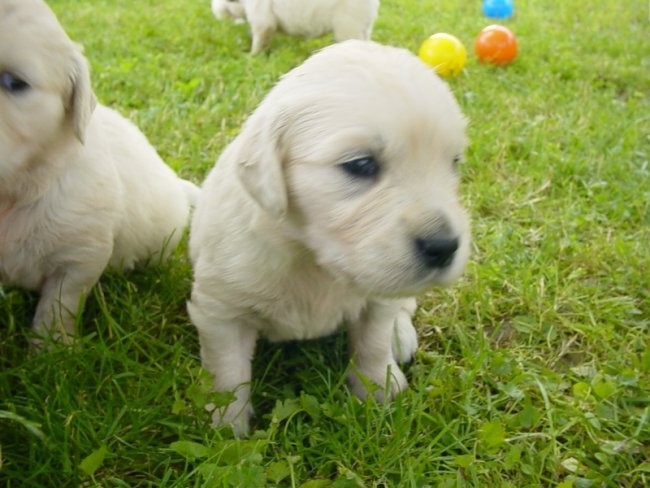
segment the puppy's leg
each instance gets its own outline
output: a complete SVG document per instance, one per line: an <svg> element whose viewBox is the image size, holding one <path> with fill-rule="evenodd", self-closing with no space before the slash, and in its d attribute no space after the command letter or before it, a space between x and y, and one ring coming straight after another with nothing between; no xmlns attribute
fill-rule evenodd
<svg viewBox="0 0 650 488"><path fill-rule="evenodd" d="M352 359L356 366L356 370L351 372L348 379L353 393L361 398L365 398L369 392L360 376L381 387L374 392L375 397L382 402L385 398L384 386L388 377L388 397L391 398L409 386L406 379L394 358L392 349L393 337L397 319L402 310L402 300L370 300L366 310L358 320L348 325Z"/></svg>
<svg viewBox="0 0 650 488"><path fill-rule="evenodd" d="M417 348L417 335L412 322L412 317L417 307L415 298L408 298L400 301L401 305L396 318L393 336L392 351L394 359L399 363L406 363L411 360Z"/></svg>
<svg viewBox="0 0 650 488"><path fill-rule="evenodd" d="M268 46L273 35L275 31L274 27L268 25L262 24L254 24L250 22L251 26L252 44L251 50L251 54L254 55L258 54L264 50Z"/></svg>
<svg viewBox="0 0 650 488"><path fill-rule="evenodd" d="M33 322L33 331L42 338L48 337L66 343L70 343L73 337L76 314L84 296L99 279L108 261L108 255L105 259L95 262L92 266L66 265L46 279L40 291L40 296ZM32 342L37 347L41 346L43 341L39 338L35 338Z"/></svg>
<svg viewBox="0 0 650 488"><path fill-rule="evenodd" d="M247 1L244 5L246 19L247 19L250 26L252 41L251 54L255 55L261 52L268 46L277 26L274 15L272 11L272 2L268 1Z"/></svg>
<svg viewBox="0 0 650 488"><path fill-rule="evenodd" d="M234 321L226 322L203 312L196 304L189 302L188 309L191 319L198 331L201 350L201 359L204 368L213 375L213 386L216 391L232 391L235 395L235 400L225 407L217 408L213 411L213 425L231 425L236 436L240 437L249 434L249 424L253 411L250 401L250 386L252 371L252 361L258 332L253 328Z"/></svg>

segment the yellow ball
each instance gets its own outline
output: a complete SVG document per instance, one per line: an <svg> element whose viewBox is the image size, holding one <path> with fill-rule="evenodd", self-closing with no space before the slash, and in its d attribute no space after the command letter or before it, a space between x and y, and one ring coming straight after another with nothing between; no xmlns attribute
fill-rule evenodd
<svg viewBox="0 0 650 488"><path fill-rule="evenodd" d="M464 69L467 59L467 53L465 48L459 39L452 35L444 33L438 33L431 36L422 42L418 52L419 58L429 65L434 68L439 75L445 77L456 76Z"/></svg>

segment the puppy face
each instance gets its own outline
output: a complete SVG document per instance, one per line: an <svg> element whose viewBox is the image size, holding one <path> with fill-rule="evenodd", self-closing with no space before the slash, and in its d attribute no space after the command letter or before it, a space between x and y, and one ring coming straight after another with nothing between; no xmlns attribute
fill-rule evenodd
<svg viewBox="0 0 650 488"><path fill-rule="evenodd" d="M22 168L35 164L44 152L63 140L69 134L83 140L83 130L91 114L94 104L86 63L79 50L66 35L53 14L41 0L0 0L0 183L9 181L12 175Z"/></svg>
<svg viewBox="0 0 650 488"><path fill-rule="evenodd" d="M291 230L315 255L319 263L338 277L369 293L409 295L428 285L449 283L460 274L467 259L470 239L468 217L458 201L458 163L465 149L465 119L446 85L409 52L367 42L349 41L323 50L283 79L260 107L261 132L270 134L264 151L266 186L250 175L251 169L241 172L245 186L254 181L252 196L278 216L284 211ZM269 153L274 153L279 170L274 179Z"/></svg>

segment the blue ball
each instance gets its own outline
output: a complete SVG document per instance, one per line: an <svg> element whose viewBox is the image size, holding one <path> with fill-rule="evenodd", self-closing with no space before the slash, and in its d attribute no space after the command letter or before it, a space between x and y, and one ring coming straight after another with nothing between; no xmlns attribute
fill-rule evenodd
<svg viewBox="0 0 650 488"><path fill-rule="evenodd" d="M512 0L484 0L482 6L483 14L486 16L491 18L504 19L510 18L513 14L514 6Z"/></svg>

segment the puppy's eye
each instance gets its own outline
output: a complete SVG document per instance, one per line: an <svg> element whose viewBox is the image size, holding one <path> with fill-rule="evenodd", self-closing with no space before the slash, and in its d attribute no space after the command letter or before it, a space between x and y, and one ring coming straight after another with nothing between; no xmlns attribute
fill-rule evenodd
<svg viewBox="0 0 650 488"><path fill-rule="evenodd" d="M361 178L374 178L379 172L380 168L378 163L372 156L360 158L345 162L340 165L345 172L353 176Z"/></svg>
<svg viewBox="0 0 650 488"><path fill-rule="evenodd" d="M452 164L455 170L456 169L457 169L459 164L462 162L462 156L460 155L456 155L452 160Z"/></svg>
<svg viewBox="0 0 650 488"><path fill-rule="evenodd" d="M0 74L0 88L5 91L9 93L19 93L24 91L29 88L29 84L25 81L9 72L4 72Z"/></svg>

